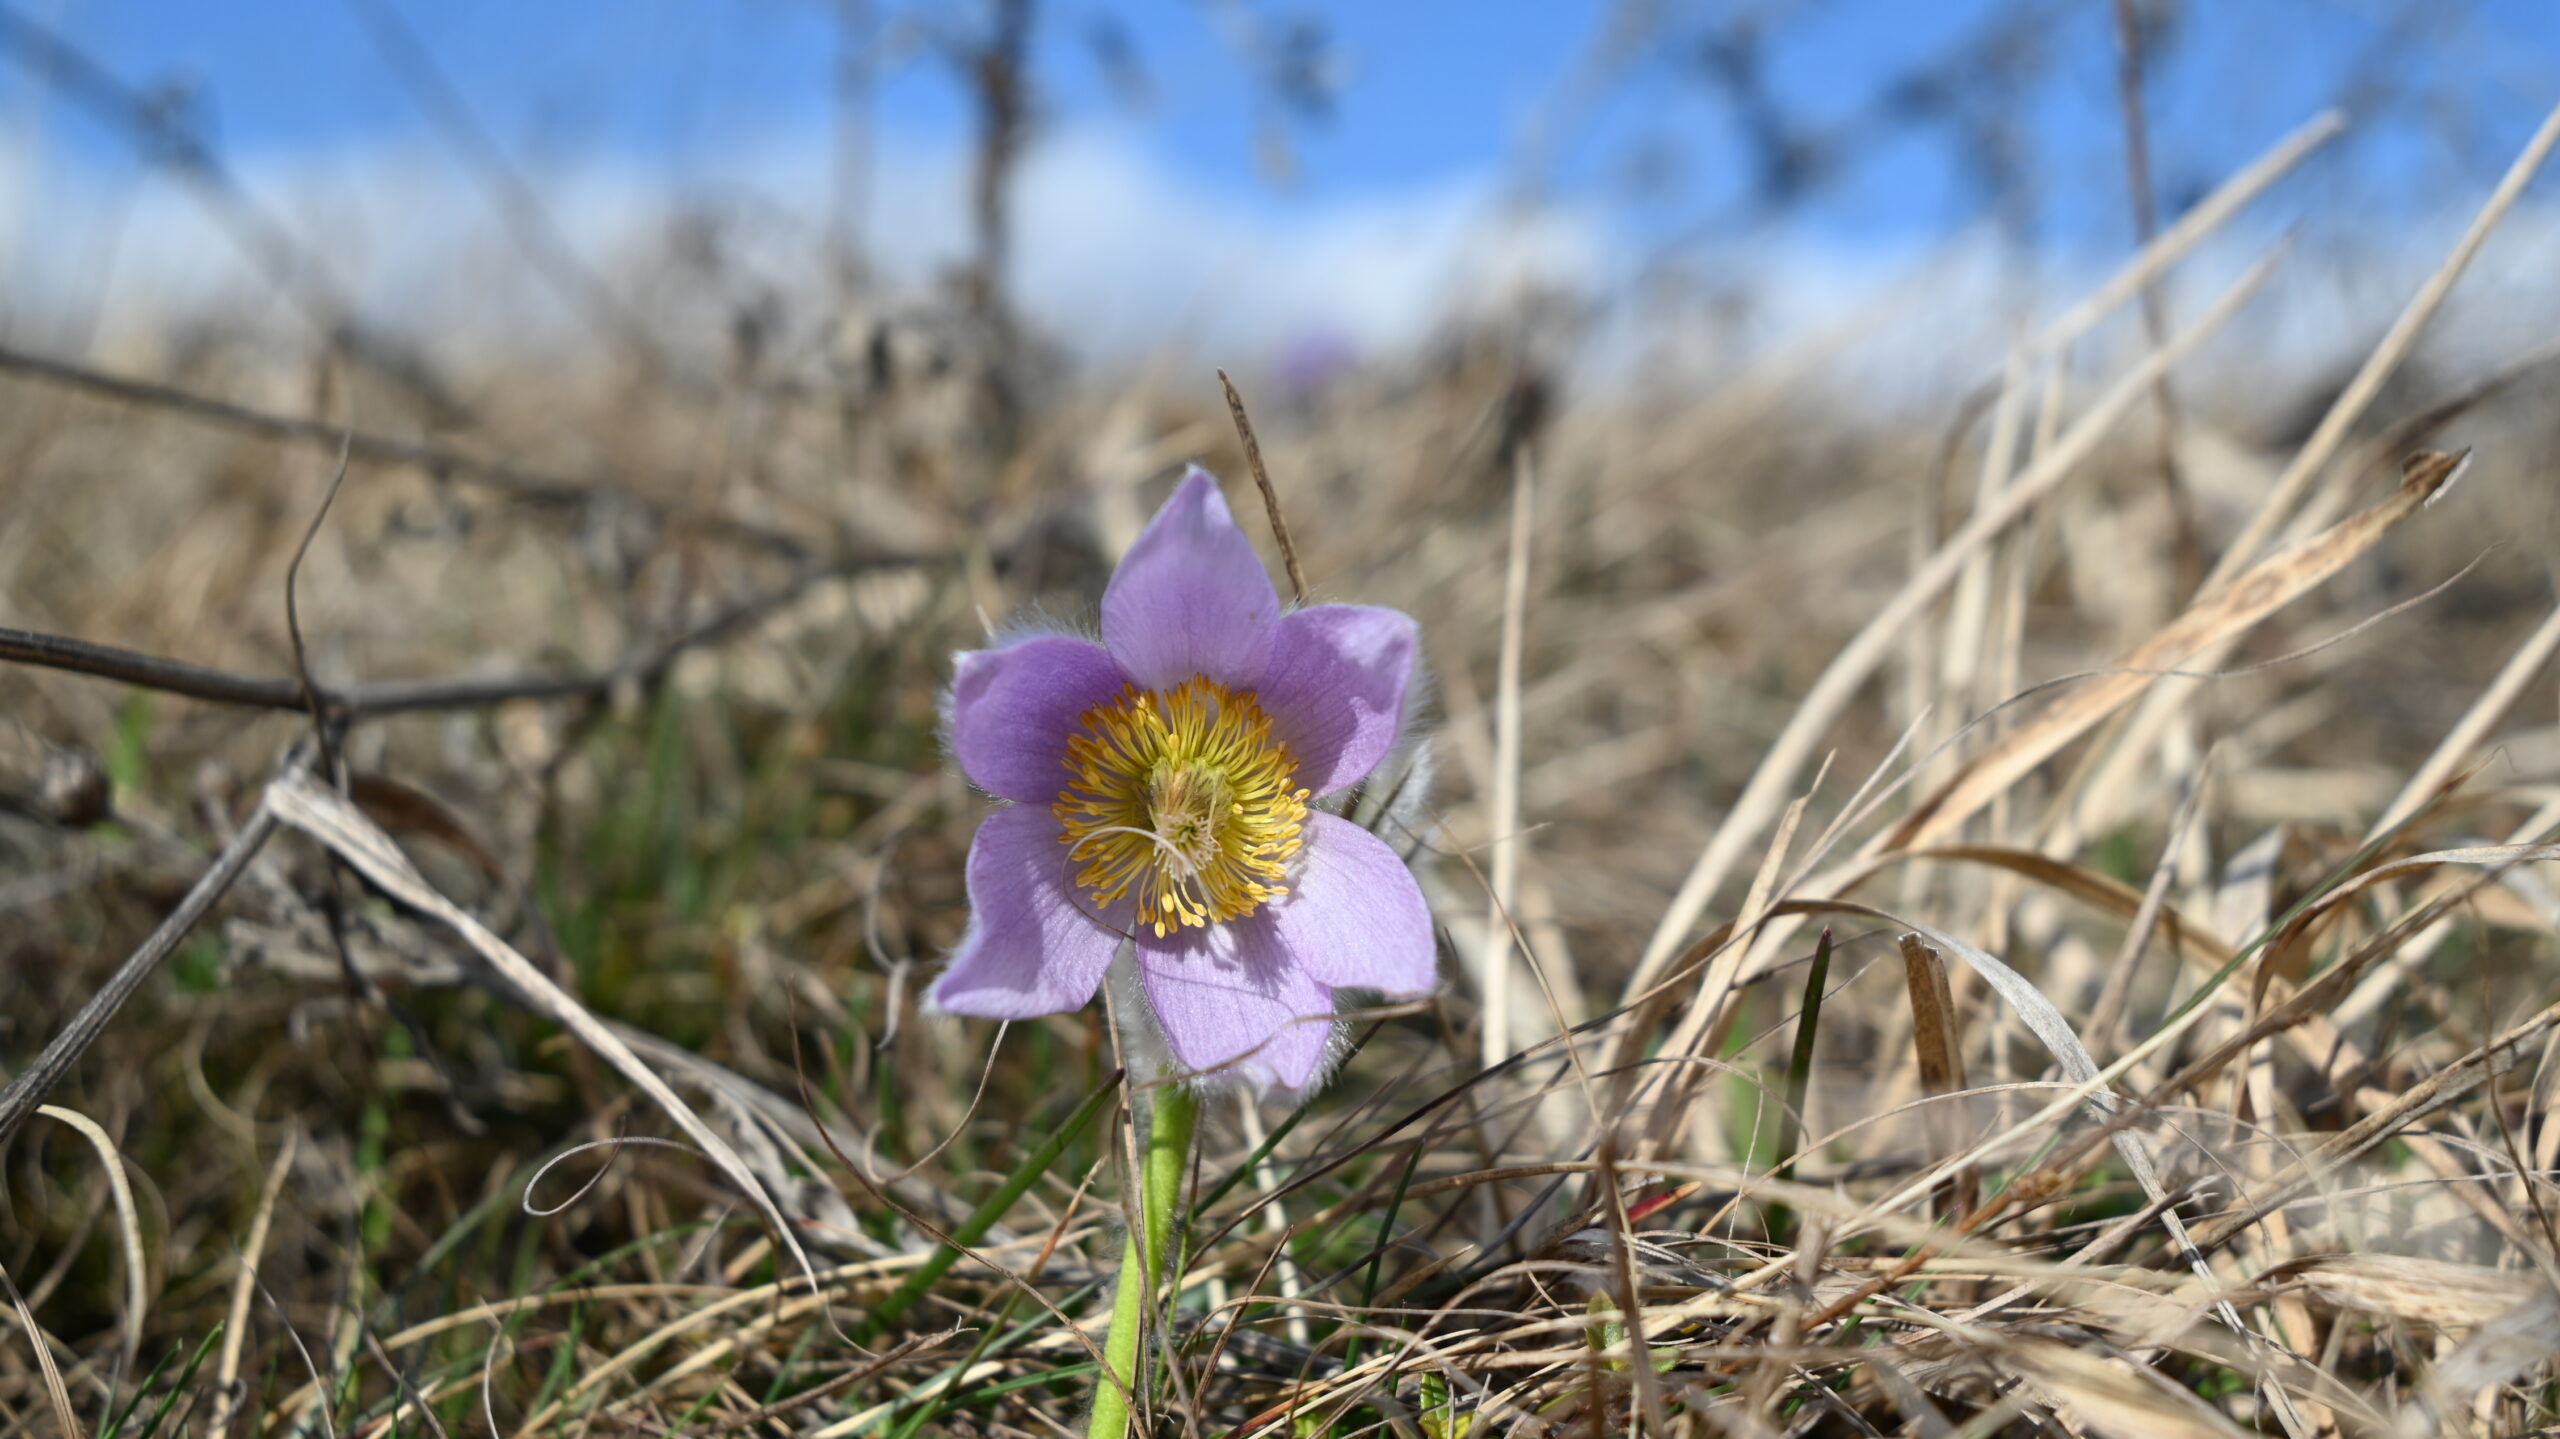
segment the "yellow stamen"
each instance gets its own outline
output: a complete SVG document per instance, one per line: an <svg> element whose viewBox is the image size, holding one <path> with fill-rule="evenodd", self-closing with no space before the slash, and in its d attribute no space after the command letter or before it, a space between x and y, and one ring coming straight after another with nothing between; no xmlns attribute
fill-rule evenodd
<svg viewBox="0 0 2560 1439"><path fill-rule="evenodd" d="M1135 892L1137 922L1151 925L1159 939L1177 928L1229 922L1250 915L1263 903L1283 896L1287 861L1300 850L1309 790L1293 787L1297 758L1271 735L1271 721L1251 695L1198 675L1169 691L1152 693L1129 685L1118 699L1085 712L1064 757L1073 781L1052 807L1071 857L1082 862L1072 881L1101 909Z"/></svg>

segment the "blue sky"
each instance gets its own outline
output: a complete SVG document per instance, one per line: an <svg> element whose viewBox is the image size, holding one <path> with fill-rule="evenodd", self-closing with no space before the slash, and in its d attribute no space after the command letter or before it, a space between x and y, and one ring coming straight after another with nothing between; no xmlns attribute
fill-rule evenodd
<svg viewBox="0 0 2560 1439"><path fill-rule="evenodd" d="M1466 194L1481 204L1531 191L1577 217L1571 249L1652 254L1694 240L1751 254L1804 244L1885 250L1927 246L1983 218L1976 112L2021 119L2003 138L2025 186L2012 237L2036 248L2107 258L2129 245L2111 10L2105 0L1661 0L1642 43L1611 49L1613 4L1356 0L1078 0L1040 5L1036 75L1044 144L1089 155L1107 134L1118 199L1166 206L1165 225L1208 206L1211 231L1302 225L1393 237L1396 208ZM2148 90L2159 192L2169 213L2323 106L2348 101L2365 122L2301 178L2312 209L2345 238L2470 202L2560 94L2560 2L2501 0L2459 5L2391 0L2144 0L2169 18ZM515 163L548 186L585 168L673 197L737 188L818 189L824 165L775 163L774 154L825 155L840 15L832 0L377 0L394 6ZM220 149L254 178L399 153L422 175L453 166L347 0L0 0L70 38L128 83L190 97ZM935 38L975 33L985 6L868 3L885 52L875 111L881 167L960 164L970 113ZM0 64L0 120L39 140L47 165L108 183L140 169L125 143L64 107L16 62ZM1282 35L1301 25L1323 34L1324 71L1338 81L1329 115L1275 123L1239 34ZM1776 106L1763 114L1703 80L1714 41L1745 15L1763 16L1755 82ZM1775 215L1751 203L1768 174L1749 137L1767 117L1808 162L1802 193ZM2010 102L1966 58L2011 23L2028 75ZM893 245L912 196L884 182L869 221ZM1284 135L1292 162L1284 179L1266 161L1268 135ZM1101 56L1115 48L1134 58L1137 91ZM1077 179L1058 179L1056 204L1072 212ZM460 179L445 208L473 205Z"/></svg>
<svg viewBox="0 0 2560 1439"><path fill-rule="evenodd" d="M2103 0L2021 7L1992 0L1837 0L1789 5L1665 5L1657 43L1623 59L1582 103L1572 103L1616 8L1598 3L1306 0L1284 5L1080 1L1041 7L1039 77L1051 121L1107 119L1139 131L1162 160L1192 180L1287 206L1516 169L1540 120L1556 128L1548 179L1626 207L1711 214L1749 168L1732 110L1697 83L1683 44L1754 8L1768 12L1767 86L1816 133L1871 113L1884 85L1964 51L2003 15L2028 12L2045 73L2031 101L2046 178L2062 190L2118 161L2112 18ZM646 160L675 183L716 182L724 147L747 135L828 124L839 12L826 0L390 0L500 140L527 156L600 153ZM2184 0L2150 89L2163 189L2174 195L2207 183L2370 71L2402 92L2352 163L2377 175L2415 179L2504 155L2560 86L2560 5L2534 0L2417 6L2353 0ZM415 135L423 124L345 0L60 0L21 6L137 84L193 86L225 147L247 154ZM1331 117L1284 127L1298 162L1295 185L1278 189L1256 159L1260 105L1235 36L1246 25L1276 35L1302 22L1320 29L1340 85ZM1852 142L1873 156L1823 204L1843 229L1923 230L1962 219L1968 201L1922 125L1906 143ZM966 102L929 45L895 40L877 112L891 141L964 134ZM892 37L973 31L980 6L870 4ZM1146 89L1130 97L1101 58L1104 34L1118 35ZM1670 190L1639 193L1630 176L1675 150ZM62 139L96 153L112 143L76 124ZM2419 110L2441 108L2446 133L2422 134ZM2092 218L2053 200L2066 231Z"/></svg>

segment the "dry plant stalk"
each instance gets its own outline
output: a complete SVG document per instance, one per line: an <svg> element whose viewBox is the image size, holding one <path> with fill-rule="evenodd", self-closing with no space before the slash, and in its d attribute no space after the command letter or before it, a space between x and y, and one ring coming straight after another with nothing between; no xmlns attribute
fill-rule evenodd
<svg viewBox="0 0 2560 1439"><path fill-rule="evenodd" d="M1911 1009L1914 1051L1923 1096L1941 1099L1962 1094L1967 1088L1959 1023L1944 958L1917 933L1904 933L1899 939ZM1941 1218L1951 1219L1973 1211L1980 1203L1980 1173L1977 1165L1965 1164L1938 1187L1932 1199ZM1963 1152L1970 1143L1961 1110L1944 1103L1927 1106L1931 1158L1940 1159Z"/></svg>

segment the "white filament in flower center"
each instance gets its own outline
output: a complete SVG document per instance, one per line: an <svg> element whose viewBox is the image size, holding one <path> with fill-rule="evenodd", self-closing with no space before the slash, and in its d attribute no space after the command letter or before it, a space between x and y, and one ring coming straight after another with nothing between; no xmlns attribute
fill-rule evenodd
<svg viewBox="0 0 2560 1439"><path fill-rule="evenodd" d="M1217 860L1220 852L1219 818L1232 809L1232 790L1218 770L1200 763L1162 762L1153 767L1148 780L1146 807L1153 830L1181 860L1182 877L1188 879Z"/></svg>

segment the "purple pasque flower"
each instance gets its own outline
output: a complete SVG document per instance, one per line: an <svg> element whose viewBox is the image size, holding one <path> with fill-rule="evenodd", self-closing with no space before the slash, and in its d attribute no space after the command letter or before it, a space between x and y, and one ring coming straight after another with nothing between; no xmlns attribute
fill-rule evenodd
<svg viewBox="0 0 2560 1439"><path fill-rule="evenodd" d="M1430 913L1414 877L1390 846L1356 824L1312 805L1367 778L1398 740L1418 639L1411 617L1385 608L1322 604L1283 614L1276 591L1209 474L1193 467L1120 564L1102 599L1102 643L1058 634L1023 637L959 656L948 721L956 757L972 782L1005 801L979 828L966 863L972 924L930 995L947 1012L1010 1020L1073 1010L1092 1000L1123 940L1133 941L1140 984L1173 1057L1193 1071L1226 1066L1252 1083L1305 1087L1324 1063L1338 987L1414 996L1433 988L1436 956Z"/></svg>

